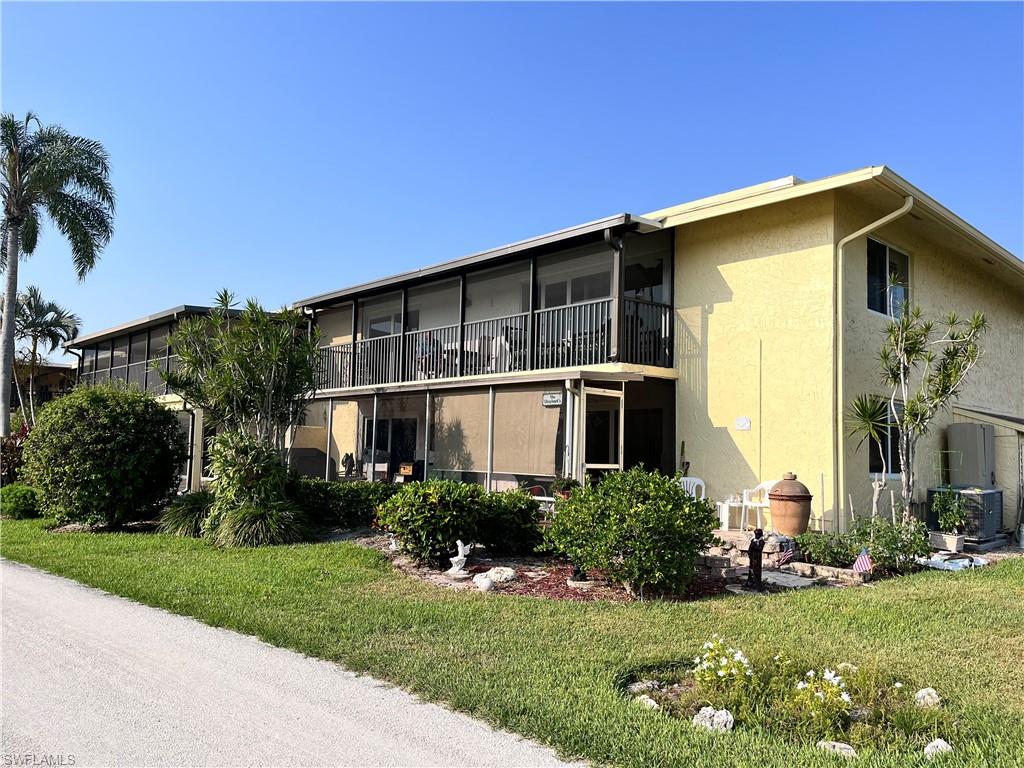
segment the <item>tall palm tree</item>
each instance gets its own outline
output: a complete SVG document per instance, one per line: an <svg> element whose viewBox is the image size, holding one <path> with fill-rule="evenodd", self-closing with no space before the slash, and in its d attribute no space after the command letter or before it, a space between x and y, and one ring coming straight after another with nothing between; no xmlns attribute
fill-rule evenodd
<svg viewBox="0 0 1024 768"><path fill-rule="evenodd" d="M43 126L31 112L21 121L8 112L0 118L0 149L2 153L2 190L3 218L0 227L0 269L6 269L2 331L0 335L0 437L10 433L10 384L14 362L17 295L17 274L19 258L34 252L44 214L69 242L73 264L80 281L93 268L100 252L112 235L115 203L107 152L100 142L72 135L57 125Z"/></svg>
<svg viewBox="0 0 1024 768"><path fill-rule="evenodd" d="M22 412L30 426L34 426L35 420L34 402L35 392L35 376L44 354L53 353L59 346L77 338L80 326L80 318L53 301L45 300L37 286L29 286L25 292L19 295L15 323L15 340L28 342L27 356L28 390L29 406L27 412L23 401L21 405ZM21 400L20 384L17 391Z"/></svg>

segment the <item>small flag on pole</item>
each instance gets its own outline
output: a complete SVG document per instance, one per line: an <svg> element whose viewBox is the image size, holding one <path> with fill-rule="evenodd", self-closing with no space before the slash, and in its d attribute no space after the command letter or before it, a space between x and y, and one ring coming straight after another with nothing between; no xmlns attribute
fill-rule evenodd
<svg viewBox="0 0 1024 768"><path fill-rule="evenodd" d="M853 571L857 573L867 573L871 572L873 568L873 564L866 548L863 548L853 565Z"/></svg>
<svg viewBox="0 0 1024 768"><path fill-rule="evenodd" d="M795 553L795 547L793 541L784 543L778 554L776 562L779 567L792 561Z"/></svg>

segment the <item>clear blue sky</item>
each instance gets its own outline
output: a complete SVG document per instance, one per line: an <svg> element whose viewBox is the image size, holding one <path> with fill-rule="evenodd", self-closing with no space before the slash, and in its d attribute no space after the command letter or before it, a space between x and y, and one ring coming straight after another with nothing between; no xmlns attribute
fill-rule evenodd
<svg viewBox="0 0 1024 768"><path fill-rule="evenodd" d="M206 303L222 285L273 306L359 281L450 258L624 210L639 212L790 174L809 179L875 163L889 165L1018 255L1024 250L1022 4L658 5L38 4L2 5L2 108L20 114L31 108L44 120L103 141L111 153L119 201L115 237L84 284L75 283L65 242L47 228L35 256L24 264L22 286L32 282L81 315L87 332L183 303Z"/></svg>

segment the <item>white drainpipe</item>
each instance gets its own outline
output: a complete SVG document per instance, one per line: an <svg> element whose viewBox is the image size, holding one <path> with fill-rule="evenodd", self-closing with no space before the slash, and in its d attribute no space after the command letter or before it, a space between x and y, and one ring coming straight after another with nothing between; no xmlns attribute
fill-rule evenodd
<svg viewBox="0 0 1024 768"><path fill-rule="evenodd" d="M843 293L839 290L840 282L844 276L844 249L847 244L876 230L906 215L914 207L914 198L908 195L900 208L843 238L838 242L833 266L833 390L834 394L833 411L833 459L835 471L834 482L834 508L837 514L834 524L835 530L839 527L838 512L843 509L845 501L845 489L843 437L844 433L843 415L844 411L843 405L845 398L843 390L844 375L843 334L844 321L843 306Z"/></svg>

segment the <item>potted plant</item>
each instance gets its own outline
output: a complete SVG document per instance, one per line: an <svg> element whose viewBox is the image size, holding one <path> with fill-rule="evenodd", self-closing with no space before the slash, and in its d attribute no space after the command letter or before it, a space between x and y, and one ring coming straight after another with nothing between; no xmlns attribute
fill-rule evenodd
<svg viewBox="0 0 1024 768"><path fill-rule="evenodd" d="M947 489L933 496L932 505L932 512L937 516L939 530L929 532L929 542L933 548L946 551L961 552L963 548L965 537L963 532L966 521L966 511L963 498L955 489Z"/></svg>
<svg viewBox="0 0 1024 768"><path fill-rule="evenodd" d="M557 498L564 499L568 499L574 489L580 487L580 483L576 480L572 478L558 476L551 482L551 494Z"/></svg>

